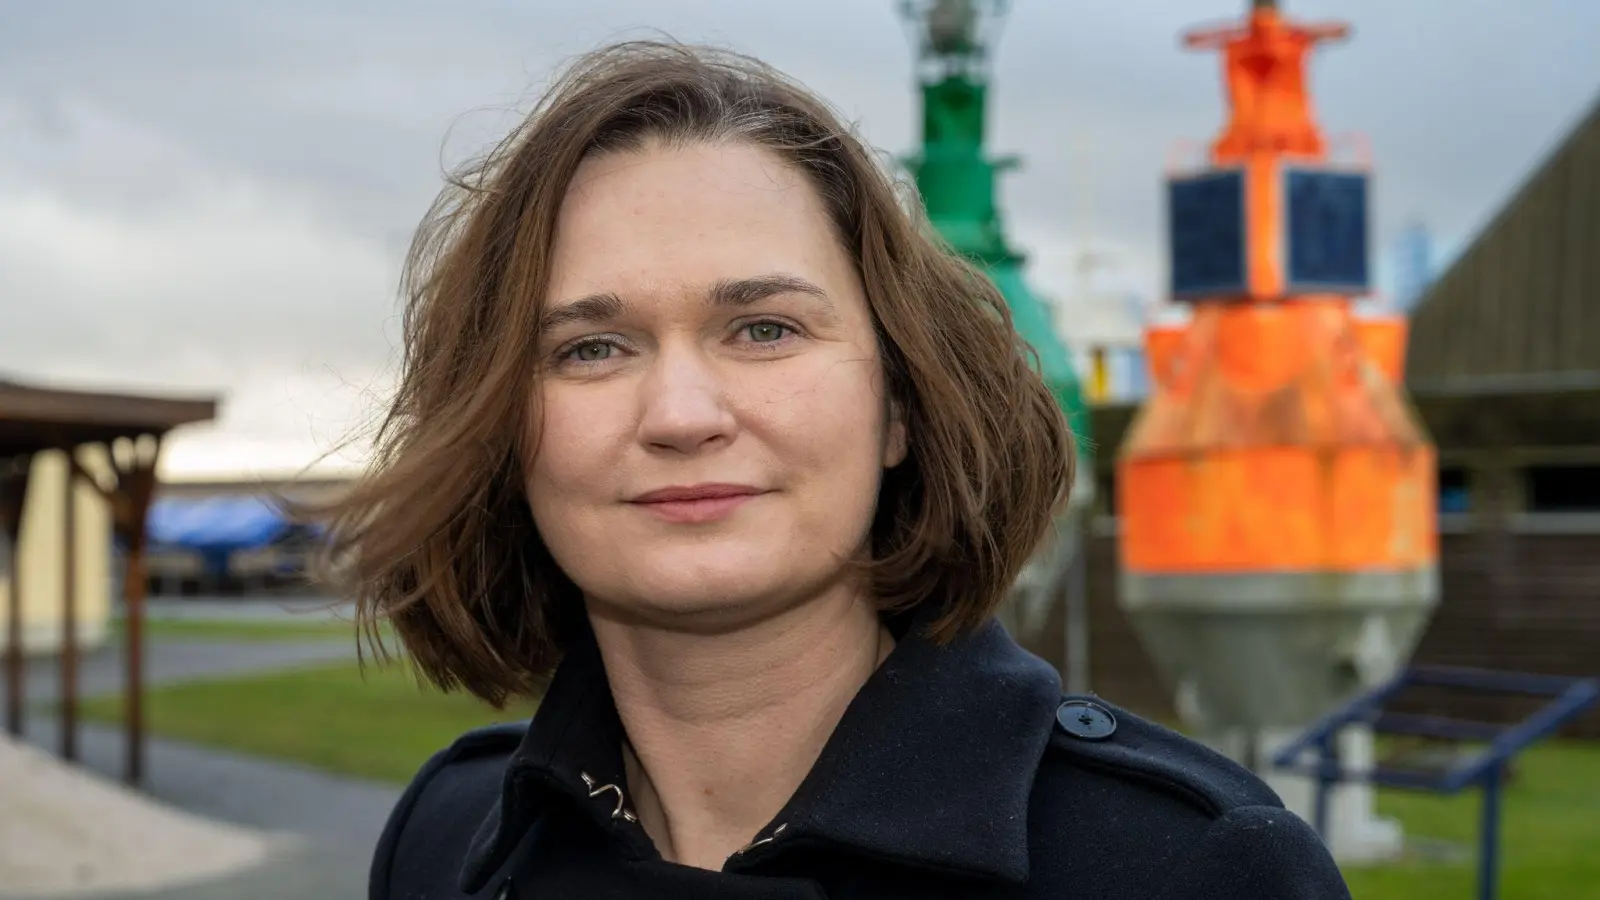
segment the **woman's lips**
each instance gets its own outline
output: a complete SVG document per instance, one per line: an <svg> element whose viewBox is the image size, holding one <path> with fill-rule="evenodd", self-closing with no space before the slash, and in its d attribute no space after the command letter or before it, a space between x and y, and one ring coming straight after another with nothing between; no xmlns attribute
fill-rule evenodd
<svg viewBox="0 0 1600 900"><path fill-rule="evenodd" d="M668 487L647 492L631 501L633 505L663 521L681 524L701 524L713 522L726 518L747 502L767 492L751 486L727 484L704 484L700 485Z"/></svg>

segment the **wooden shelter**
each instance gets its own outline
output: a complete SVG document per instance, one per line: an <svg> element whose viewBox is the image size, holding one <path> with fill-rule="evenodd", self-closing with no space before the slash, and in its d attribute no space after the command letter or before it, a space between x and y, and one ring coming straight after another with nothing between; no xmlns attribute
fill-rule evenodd
<svg viewBox="0 0 1600 900"><path fill-rule="evenodd" d="M73 552L72 496L78 484L87 484L105 498L114 534L124 549L127 573L123 579L126 650L125 705L126 742L125 777L131 784L141 781L143 772L143 602L146 582L143 573L145 519L156 484L156 468L163 436L177 426L211 420L217 411L215 399L178 399L53 389L0 380L0 522L12 547L9 600L6 612L6 722L11 734L22 734L25 704L21 583L29 576L15 550L19 544L34 456L47 451L60 451L67 460L66 540L62 605L61 678L62 756L75 758L78 650ZM90 455L98 455L97 465L89 462Z"/></svg>

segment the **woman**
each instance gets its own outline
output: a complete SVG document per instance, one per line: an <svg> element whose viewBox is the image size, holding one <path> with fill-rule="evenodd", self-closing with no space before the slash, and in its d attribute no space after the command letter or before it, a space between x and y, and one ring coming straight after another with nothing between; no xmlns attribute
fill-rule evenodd
<svg viewBox="0 0 1600 900"><path fill-rule="evenodd" d="M766 67L743 57L666 44L624 44L591 55L570 70L522 127L450 189L422 228L409 261L403 376L369 477L338 507L333 548L354 582L364 624L390 619L411 660L440 688L462 688L494 704L543 691L533 722L470 733L430 761L400 800L375 854L371 898L519 897L1346 897L1341 879L1315 835L1250 774L1200 747L1094 699L1062 697L1055 672L1011 642L991 616L1066 495L1072 472L1070 434L989 282L937 245L868 150L821 101Z"/></svg>

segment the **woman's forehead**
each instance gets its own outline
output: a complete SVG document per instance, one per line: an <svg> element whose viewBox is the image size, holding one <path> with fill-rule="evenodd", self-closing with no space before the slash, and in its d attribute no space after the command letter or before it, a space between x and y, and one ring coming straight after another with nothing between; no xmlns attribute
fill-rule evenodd
<svg viewBox="0 0 1600 900"><path fill-rule="evenodd" d="M660 148L601 156L582 163L566 194L557 221L558 243L607 238L691 241L707 235L727 236L745 232L812 232L828 222L820 198L801 172L769 152L746 145L696 145L681 149Z"/></svg>
<svg viewBox="0 0 1600 900"><path fill-rule="evenodd" d="M803 174L771 153L743 144L661 148L606 155L584 162L570 188L557 221L548 294L551 302L603 292L695 287L704 292L720 281L758 277L780 271L830 288L854 269L837 241L822 202Z"/></svg>

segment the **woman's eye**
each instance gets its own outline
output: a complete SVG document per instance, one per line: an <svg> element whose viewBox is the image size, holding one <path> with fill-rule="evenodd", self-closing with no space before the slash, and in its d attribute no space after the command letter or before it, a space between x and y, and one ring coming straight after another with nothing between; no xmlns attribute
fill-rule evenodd
<svg viewBox="0 0 1600 900"><path fill-rule="evenodd" d="M568 353L568 357L579 362L592 362L603 361L611 356L615 348L609 343L601 341L591 341L574 346Z"/></svg>
<svg viewBox="0 0 1600 900"><path fill-rule="evenodd" d="M745 329L752 342L767 343L781 340L789 330L786 326L776 323L762 322L748 325Z"/></svg>

